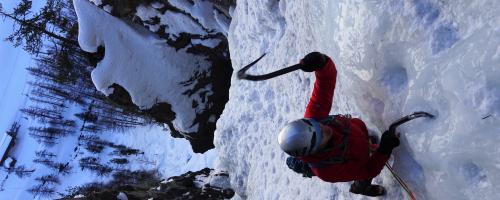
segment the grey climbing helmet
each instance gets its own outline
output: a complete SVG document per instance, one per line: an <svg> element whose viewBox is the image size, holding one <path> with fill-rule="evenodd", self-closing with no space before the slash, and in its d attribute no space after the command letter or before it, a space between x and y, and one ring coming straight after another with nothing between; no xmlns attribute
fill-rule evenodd
<svg viewBox="0 0 500 200"><path fill-rule="evenodd" d="M310 155L316 153L320 149L320 145L322 137L321 130L319 122L313 119L308 118L304 118L289 122L280 132L278 138L278 142L282 150L288 154L292 156L301 156Z"/></svg>

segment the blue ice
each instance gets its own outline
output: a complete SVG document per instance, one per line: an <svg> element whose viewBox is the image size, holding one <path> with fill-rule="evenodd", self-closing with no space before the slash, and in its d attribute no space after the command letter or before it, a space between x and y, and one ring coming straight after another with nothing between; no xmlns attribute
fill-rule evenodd
<svg viewBox="0 0 500 200"><path fill-rule="evenodd" d="M431 49L433 54L436 54L442 51L451 47L459 40L458 33L458 29L450 23L443 23L445 24L436 23L439 24L436 29L432 31ZM427 0L413 0L413 5L414 3L416 17L422 22L422 24L428 28L430 27L434 28L433 24L435 24L441 13L439 7L433 4Z"/></svg>
<svg viewBox="0 0 500 200"><path fill-rule="evenodd" d="M477 186L481 184L482 182L486 181L487 177L486 174L484 174L483 170L477 165L471 162L467 162L469 163L466 163L460 167L461 175L462 173L464 177L467 182L473 186Z"/></svg>
<svg viewBox="0 0 500 200"><path fill-rule="evenodd" d="M415 6L415 11L418 18L423 21L425 25L429 25L433 23L439 17L440 13L440 12L439 8L438 8L432 4L427 0L413 0L413 2Z"/></svg>
<svg viewBox="0 0 500 200"><path fill-rule="evenodd" d="M401 67L393 67L395 68L390 68L386 71L382 75L379 80L383 86L384 86L392 93L397 93L401 91L405 88L407 87L408 78L407 73L405 68Z"/></svg>
<svg viewBox="0 0 500 200"><path fill-rule="evenodd" d="M445 24L447 25L442 25L440 26L433 32L431 44L432 53L435 54L441 52L441 51L449 48L459 40L458 33L458 29L449 24Z"/></svg>

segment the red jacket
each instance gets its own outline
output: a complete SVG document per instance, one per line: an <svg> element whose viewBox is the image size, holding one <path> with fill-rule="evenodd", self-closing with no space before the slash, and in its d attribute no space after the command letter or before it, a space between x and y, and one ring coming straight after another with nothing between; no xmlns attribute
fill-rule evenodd
<svg viewBox="0 0 500 200"><path fill-rule="evenodd" d="M370 157L369 153L368 132L364 122L356 118L341 118L340 120L350 124L350 130L345 163L328 165L319 167L312 167L312 172L321 179L328 182L343 182L356 180L369 179L378 175L384 166L390 155L386 155L375 151ZM316 79L312 95L307 106L304 118L312 118L319 120L328 117L332 105L337 73L334 62L329 58L327 63L322 69L315 72ZM333 156L341 156L343 151L339 149L334 149L330 151L307 156L300 157L301 161L315 163ZM340 130L330 125L333 130L333 136L330 141L333 145L337 145L341 142L342 138Z"/></svg>

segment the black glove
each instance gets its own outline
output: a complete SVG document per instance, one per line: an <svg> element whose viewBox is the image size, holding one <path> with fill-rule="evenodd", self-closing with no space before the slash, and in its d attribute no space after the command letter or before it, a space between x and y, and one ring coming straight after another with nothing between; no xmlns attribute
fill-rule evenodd
<svg viewBox="0 0 500 200"><path fill-rule="evenodd" d="M324 67L328 61L327 56L319 52L312 52L308 54L301 60L302 67L300 69L306 72L312 72L320 69Z"/></svg>
<svg viewBox="0 0 500 200"><path fill-rule="evenodd" d="M378 152L385 154L391 154L393 149L398 146L399 146L400 142L399 137L393 132L385 131L382 135L380 143L378 150Z"/></svg>
<svg viewBox="0 0 500 200"><path fill-rule="evenodd" d="M301 174L302 174L303 177L307 177L310 178L314 175L309 165L298 159L294 157L288 157L286 161L287 166L295 172Z"/></svg>

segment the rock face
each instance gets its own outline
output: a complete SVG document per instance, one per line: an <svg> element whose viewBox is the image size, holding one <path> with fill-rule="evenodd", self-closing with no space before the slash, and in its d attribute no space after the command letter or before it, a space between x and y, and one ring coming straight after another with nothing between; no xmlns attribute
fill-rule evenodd
<svg viewBox="0 0 500 200"><path fill-rule="evenodd" d="M166 57L176 64L172 66L165 66L165 68L179 69L192 68L191 72L180 77L176 80L164 80L165 82L174 81L167 87L169 91L157 92L151 98L156 102L152 105L140 105L133 100L137 98L134 89L114 81L100 81L113 83L106 86L111 92L107 95L118 104L131 109L140 109L146 114L158 122L166 124L174 137L183 137L189 140L194 152L202 153L214 147L213 142L213 136L216 126L216 122L222 112L229 97L228 93L232 71L227 38L227 30L230 22L229 7L235 4L234 0L229 1L213 0L208 1L194 0L105 0L93 1L93 3L112 15L119 18L128 23L139 25L147 29L165 41L164 45L176 49ZM172 93L183 96L180 101L175 102L161 97Z"/></svg>
<svg viewBox="0 0 500 200"><path fill-rule="evenodd" d="M189 172L179 176L175 176L163 181L155 181L150 178L146 181L142 175L141 178L143 179L130 184L123 184L123 182L130 181L130 179L113 180L109 185L102 185L94 184L82 187L72 192L68 197L62 199L78 199L82 200L87 199L99 200L110 199L119 199L119 198L131 200L140 199L166 199L170 200L177 199L227 199L232 198L235 194L233 190L229 188L229 177L227 173L216 173L208 167L198 172ZM130 177L137 178L132 176Z"/></svg>

